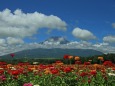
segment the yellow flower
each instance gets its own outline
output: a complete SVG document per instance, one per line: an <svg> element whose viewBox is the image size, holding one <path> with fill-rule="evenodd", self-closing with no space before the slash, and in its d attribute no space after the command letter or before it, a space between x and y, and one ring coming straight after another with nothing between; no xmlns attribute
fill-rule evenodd
<svg viewBox="0 0 115 86"><path fill-rule="evenodd" d="M98 57L99 60L103 61L104 60L103 57Z"/></svg>

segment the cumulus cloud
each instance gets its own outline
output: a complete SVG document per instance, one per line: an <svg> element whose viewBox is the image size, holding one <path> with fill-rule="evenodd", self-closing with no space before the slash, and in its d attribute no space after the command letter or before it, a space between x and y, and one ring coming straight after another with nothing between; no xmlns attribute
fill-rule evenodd
<svg viewBox="0 0 115 86"><path fill-rule="evenodd" d="M24 42L22 39L18 38L9 37L5 40L7 40L8 45L13 45L25 43Z"/></svg>
<svg viewBox="0 0 115 86"><path fill-rule="evenodd" d="M47 28L51 30L55 29L62 30L66 30L66 26L67 24L62 20L58 17L53 15L50 15L48 16L44 14L38 12L30 13L25 13L23 12L19 9L15 10L12 14L11 10L7 9L6 9L0 12L0 37L19 37L23 38L25 37L32 36L32 35L37 33L37 31L41 28Z"/></svg>
<svg viewBox="0 0 115 86"><path fill-rule="evenodd" d="M8 54L9 53L15 52L27 49L32 49L38 47L36 48L44 47L38 43L25 43L23 39L26 37L27 37L31 38L35 33L36 35L38 31L39 33L39 29L46 28L47 28L49 32L50 29L50 31L55 29L65 31L67 25L65 21L61 20L62 19L58 17L53 15L46 15L38 12L28 13L24 13L21 9L17 9L13 12L12 13L10 9L6 9L2 11L0 11L0 55Z"/></svg>
<svg viewBox="0 0 115 86"><path fill-rule="evenodd" d="M115 28L115 23L112 23L112 27Z"/></svg>
<svg viewBox="0 0 115 86"><path fill-rule="evenodd" d="M105 36L103 39L104 42L113 43L115 43L115 36Z"/></svg>
<svg viewBox="0 0 115 86"><path fill-rule="evenodd" d="M96 39L96 36L92 35L94 34L89 31L84 29L79 28L75 28L72 32L73 36L74 36L79 39L84 40L89 40Z"/></svg>
<svg viewBox="0 0 115 86"><path fill-rule="evenodd" d="M67 26L66 22L65 22L58 17L53 15L50 15L48 16L44 14L38 12L30 13L25 13L18 9L13 12L10 11L12 10L6 9L2 11L0 11L0 55L3 55L8 54L14 52L16 52L28 49L43 48L56 48L79 49L93 49L98 50L105 53L113 53L115 52L115 48L114 46L110 46L109 43L114 43L115 41L115 36L107 36L103 38L104 43L93 44L86 41L89 40L96 39L96 35L95 37L94 34L87 30L79 28L75 28L72 32L73 36L82 40L83 41L77 42L79 41L70 42L66 44L60 44L60 42L53 43L51 42L47 42L43 44L37 43L25 43L23 40L23 38L27 37L31 38L32 35L36 34L39 30L39 29L43 28L47 28L49 31L55 29L62 30L62 31L66 30L66 26ZM112 26L115 28L115 24L113 22ZM63 39L64 38L60 38L59 41L62 41Z"/></svg>
<svg viewBox="0 0 115 86"><path fill-rule="evenodd" d="M93 46L98 48L99 47L104 46L108 46L110 44L108 43L97 43L99 44L94 44Z"/></svg>
<svg viewBox="0 0 115 86"><path fill-rule="evenodd" d="M5 46L6 44L6 40L4 39L0 39L0 46Z"/></svg>

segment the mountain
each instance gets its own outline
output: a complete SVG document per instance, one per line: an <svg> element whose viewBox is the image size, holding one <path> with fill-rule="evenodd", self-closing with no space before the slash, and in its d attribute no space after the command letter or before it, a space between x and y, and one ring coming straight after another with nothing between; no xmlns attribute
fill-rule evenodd
<svg viewBox="0 0 115 86"><path fill-rule="evenodd" d="M65 38L60 36L54 36L52 37L51 37L40 43L39 42L40 46L41 47L29 48L28 46L28 49L16 52L15 53L15 57L18 58L28 57L33 58L64 58L62 57L66 54L76 56L80 56L84 57L96 55L102 55L103 53L99 51L91 49L78 49L77 47L77 50L74 44L73 47L73 48L65 48L66 45L68 47L68 43L69 44L73 43L69 41ZM8 57L9 59L10 55L3 55L5 56L0 56L4 58L7 57ZM41 46L42 44L42 48Z"/></svg>
<svg viewBox="0 0 115 86"><path fill-rule="evenodd" d="M47 39L43 42L40 43L42 44L66 44L70 42L65 38L60 36L53 36Z"/></svg>
<svg viewBox="0 0 115 86"><path fill-rule="evenodd" d="M18 58L28 57L31 58L64 58L62 57L66 54L76 56L80 56L84 57L96 55L101 55L104 53L95 50L89 49L66 49L54 48L50 49L36 48L38 49L25 50L18 52L15 53L15 57ZM4 55L6 56L1 56L5 58L6 57L8 57L9 59L10 55Z"/></svg>

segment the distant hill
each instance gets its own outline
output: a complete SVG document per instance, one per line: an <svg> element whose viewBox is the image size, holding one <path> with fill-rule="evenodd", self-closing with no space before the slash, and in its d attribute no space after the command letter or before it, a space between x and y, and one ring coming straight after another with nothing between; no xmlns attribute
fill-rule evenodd
<svg viewBox="0 0 115 86"><path fill-rule="evenodd" d="M64 49L56 48L48 49L39 48L35 49L27 50L20 51L15 53L15 57L18 58L28 57L31 58L64 58L62 57L66 54L76 56L80 56L84 57L89 56L100 55L104 54L102 52L90 49ZM5 58L9 58L11 56L9 55L6 55L1 57Z"/></svg>

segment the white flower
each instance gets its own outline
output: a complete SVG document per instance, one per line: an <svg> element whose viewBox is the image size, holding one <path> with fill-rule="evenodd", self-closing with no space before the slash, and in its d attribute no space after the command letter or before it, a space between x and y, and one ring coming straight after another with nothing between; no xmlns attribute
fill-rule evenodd
<svg viewBox="0 0 115 86"><path fill-rule="evenodd" d="M33 85L36 86L41 86L39 85Z"/></svg>
<svg viewBox="0 0 115 86"><path fill-rule="evenodd" d="M38 62L33 62L33 64L38 64Z"/></svg>
<svg viewBox="0 0 115 86"><path fill-rule="evenodd" d="M0 68L1 71L3 68Z"/></svg>
<svg viewBox="0 0 115 86"><path fill-rule="evenodd" d="M11 70L16 70L16 68L15 67L11 67L10 66Z"/></svg>
<svg viewBox="0 0 115 86"><path fill-rule="evenodd" d="M38 72L38 70L33 70L33 72Z"/></svg>
<svg viewBox="0 0 115 86"><path fill-rule="evenodd" d="M81 72L84 70L79 70Z"/></svg>
<svg viewBox="0 0 115 86"><path fill-rule="evenodd" d="M111 70L113 68L108 68L106 69Z"/></svg>
<svg viewBox="0 0 115 86"><path fill-rule="evenodd" d="M16 68L12 68L11 70L16 70Z"/></svg>
<svg viewBox="0 0 115 86"><path fill-rule="evenodd" d="M109 76L115 76L115 74L113 73L108 73Z"/></svg>

